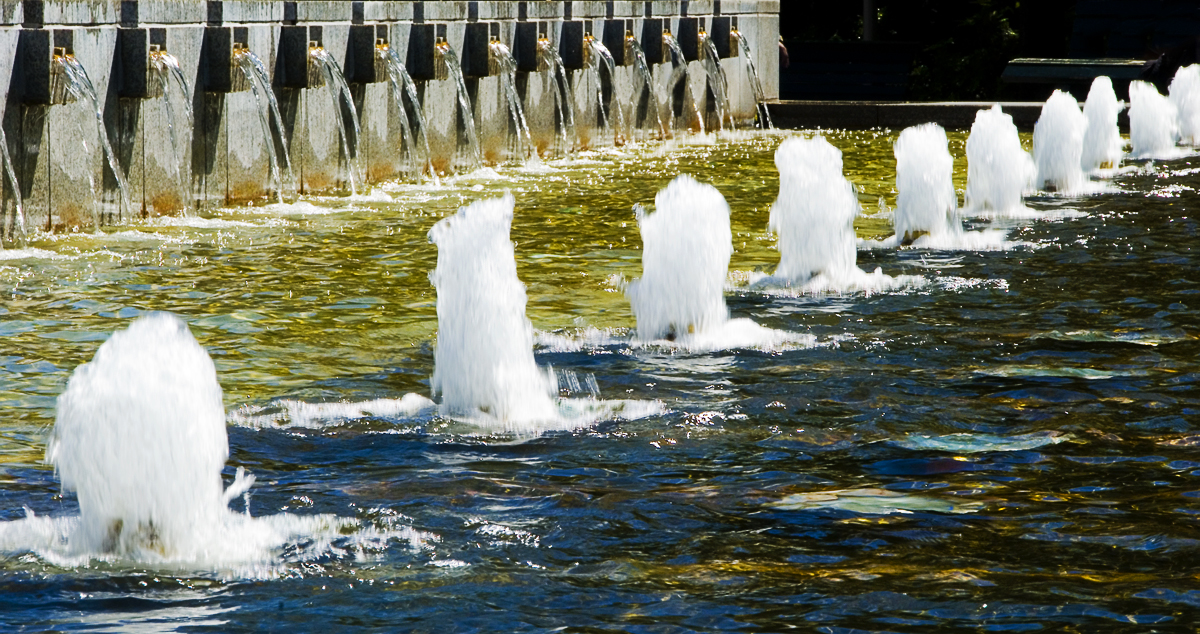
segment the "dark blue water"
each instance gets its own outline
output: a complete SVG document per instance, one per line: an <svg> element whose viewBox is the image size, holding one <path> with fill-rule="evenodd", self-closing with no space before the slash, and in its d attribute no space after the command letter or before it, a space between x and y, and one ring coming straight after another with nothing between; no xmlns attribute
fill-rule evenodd
<svg viewBox="0 0 1200 634"><path fill-rule="evenodd" d="M594 376L605 397L662 401L669 414L526 438L474 435L434 418L366 418L322 429L229 429L231 456L225 479L240 465L257 475L251 513L332 513L375 525L410 526L427 535L421 548L399 540L365 553L333 550L310 562L278 552L279 571L265 578L240 578L227 572L155 570L120 562L66 569L19 551L0 557L0 630L304 631L338 629L432 632L675 632L1190 631L1200 612L1200 579L1193 561L1200 552L1200 372L1197 177L1186 158L1116 180L1123 192L1076 200L1034 199L1033 208L1079 210L1086 216L1015 223L1009 237L1036 246L984 252L862 251L859 266L927 276L928 286L883 294L784 298L737 291L727 297L732 314L774 328L815 335L821 346L781 351L734 350L697 354L620 343L538 354L539 363ZM219 325L193 327L217 361L232 407L290 396L316 401L427 393L433 358L429 303L417 311L426 330L377 318L369 301L335 315L330 302L310 315L313 330L303 345ZM47 344L1 353L7 402L0 411L0 520L78 512L39 458L58 385L99 343L81 335L62 361ZM218 239L158 248L168 262L143 255L66 278L77 264L27 264L4 280L6 296L22 274L30 314L0 314L10 324L62 311L58 287L77 285L90 301L139 276L188 278L177 258L204 253L210 268L226 257ZM526 230L513 229L535 328L574 331L537 315L557 310L604 323L608 310L628 316L625 298L599 290L574 306L536 292L559 276L610 269L623 257L571 246L558 229ZM431 249L412 231L399 264L359 263L356 276L403 270L422 291ZM746 224L763 231L774 175L762 169L746 187ZM547 192L565 208L594 196L603 183L580 183ZM557 239L576 257L566 264L524 258ZM626 207L574 220L572 225L634 223ZM733 179L710 154L690 170L704 180ZM418 333L391 349L355 330ZM78 317L81 332L113 330L120 305L109 319ZM299 222L285 231L331 237L338 229ZM351 275L351 266L310 251L303 256ZM280 230L261 247L230 245L286 253ZM742 151L768 163L773 142ZM629 195L646 201L661 183L648 182ZM330 367L340 355L346 368L322 373L307 366ZM59 270L58 276L28 273L39 266ZM766 246L746 258L771 259ZM636 241L635 225L618 231ZM304 281L325 272L297 271Z"/></svg>

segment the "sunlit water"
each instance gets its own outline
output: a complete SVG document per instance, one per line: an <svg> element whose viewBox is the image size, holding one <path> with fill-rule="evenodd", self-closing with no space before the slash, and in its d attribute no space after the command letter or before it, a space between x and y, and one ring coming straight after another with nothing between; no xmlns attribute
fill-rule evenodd
<svg viewBox="0 0 1200 634"><path fill-rule="evenodd" d="M225 487L242 466L257 480L229 509L255 517L338 518L354 527L337 535L290 543L253 570L223 565L167 567L110 559L57 563L27 551L0 554L0 629L202 629L349 627L433 631L968 631L1186 631L1200 615L1200 583L1191 562L1200 543L1198 302L1196 158L1141 164L1094 198L1043 196L1026 200L1044 219L967 219L965 231L1005 230L1008 248L984 250L871 249L856 254L859 268L921 277L925 283L867 294L779 296L738 284L739 274L775 271L781 256L765 227L780 184L772 161L783 134L671 149L582 155L576 162L482 173L437 187L385 186L366 196L232 209L109 229L102 235L33 235L30 251L6 250L0 263L0 521L79 516L79 504L42 461L60 395L74 369L143 310L178 313L213 360L229 417ZM438 263L428 230L462 205L511 190L517 203L510 235L533 329L537 365L554 367L563 402L622 401L630 410L576 430L515 437L442 416L428 403L438 320L429 273ZM641 277L641 240L632 204L648 204L680 172L716 186L731 208L730 316L812 339L706 352L640 341L620 280ZM891 232L877 205L896 207L892 132L827 133L867 214L855 220L859 238L884 238ZM949 133L960 205L966 176L963 132Z"/></svg>

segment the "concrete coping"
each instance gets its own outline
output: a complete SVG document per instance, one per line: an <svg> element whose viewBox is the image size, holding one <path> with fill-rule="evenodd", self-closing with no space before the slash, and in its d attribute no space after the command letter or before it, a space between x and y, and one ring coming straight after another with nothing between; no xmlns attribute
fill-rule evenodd
<svg viewBox="0 0 1200 634"><path fill-rule="evenodd" d="M0 0L0 25L49 26L148 25L174 25L215 23L350 22L508 20L621 19L711 15L778 14L780 0L426 0L374 0L359 2L324 0L227 0L216 2L200 0Z"/></svg>

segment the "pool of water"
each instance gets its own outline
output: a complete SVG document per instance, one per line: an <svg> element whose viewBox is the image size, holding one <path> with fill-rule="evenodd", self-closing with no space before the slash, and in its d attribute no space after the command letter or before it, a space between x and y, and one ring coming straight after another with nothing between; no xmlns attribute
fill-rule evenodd
<svg viewBox="0 0 1200 634"><path fill-rule="evenodd" d="M42 459L58 393L108 336L146 310L180 314L215 361L230 418L227 484L241 466L258 477L247 506L254 516L334 514L393 531L366 548L356 540L291 544L263 567L163 568L107 559L70 567L21 550L0 554L0 629L194 630L309 629L314 624L413 631L863 631L918 632L958 630L1181 631L1200 617L1200 580L1191 561L1200 549L1200 340L1196 158L1145 165L1113 180L1110 193L1084 198L1037 197L1029 202L1045 219L969 221L970 229L1005 228L1009 247L983 251L861 249L859 267L924 278L924 284L881 293L784 296L754 292L736 283L737 272L772 271L779 257L765 225L779 181L772 161L782 135L751 135L714 143L585 155L575 162L474 174L440 187L384 186L367 196L215 210L200 217L154 219L94 235L38 235L31 253L0 252L0 522L79 513ZM428 393L437 323L429 227L465 203L509 190L518 202L511 234L538 342L537 361L560 372L563 394L586 398L590 376L602 397L656 404L662 412L532 436L493 435L433 414L329 417L307 425L288 403L351 403ZM730 203L735 245L727 300L732 314L776 329L815 337L815 344L699 352L631 343L634 320L620 283L640 276L641 243L633 211L681 172L717 186ZM895 205L893 131L828 132L867 212ZM862 239L888 235L886 216L868 215L856 224ZM960 196L966 173L962 133L950 134Z"/></svg>

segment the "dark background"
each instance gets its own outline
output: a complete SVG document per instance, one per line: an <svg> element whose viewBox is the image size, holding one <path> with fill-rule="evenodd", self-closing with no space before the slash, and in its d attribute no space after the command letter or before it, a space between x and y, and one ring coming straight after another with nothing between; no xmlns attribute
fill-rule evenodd
<svg viewBox="0 0 1200 634"><path fill-rule="evenodd" d="M784 75L808 72L819 65L817 76L781 78L782 98L903 98L917 100L985 100L1012 97L1013 88L1002 83L1001 74L1010 59L1035 57L1155 59L1164 53L1182 63L1194 62L1197 39L1200 34L1200 1L1159 0L875 0L877 23L874 42L862 42L863 2L859 0L781 0L781 34L790 52L792 68L780 71ZM833 67L840 63L850 65L840 75L863 71L893 74L882 94L856 94L841 83ZM829 85L821 88L822 76Z"/></svg>

